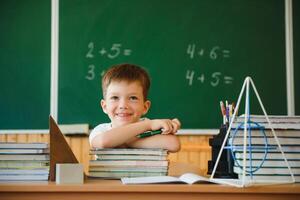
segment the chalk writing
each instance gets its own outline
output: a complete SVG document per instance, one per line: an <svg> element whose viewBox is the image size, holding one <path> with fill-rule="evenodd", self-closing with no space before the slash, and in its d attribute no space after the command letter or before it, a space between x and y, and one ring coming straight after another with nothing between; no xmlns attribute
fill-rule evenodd
<svg viewBox="0 0 300 200"><path fill-rule="evenodd" d="M185 77L189 86L191 86L196 83L203 84L210 84L210 86L215 87L219 86L221 84L232 84L234 79L232 76L225 75L220 72L221 71L216 71L209 73L199 73L189 69L189 70L186 71ZM193 59L200 58L207 58L212 61L212 65L209 66L213 66L215 62L214 61L220 59L218 60L225 59L229 59L231 55L229 50L217 45L210 48L208 48L198 47L195 43L191 43L187 45L186 52L187 56L192 60ZM196 61L201 63L201 59L199 59ZM203 65L202 68L203 70Z"/></svg>
<svg viewBox="0 0 300 200"><path fill-rule="evenodd" d="M97 55L99 55L102 57L104 57L110 59L114 59L120 56L129 56L132 54L132 50L128 48L124 48L121 43L114 43L109 47L108 48L104 47L100 47L99 50L95 48L95 43L93 42L91 42L87 45L88 49L87 54L86 53L86 58L93 58Z"/></svg>
<svg viewBox="0 0 300 200"><path fill-rule="evenodd" d="M226 75L224 75L220 72L214 72L210 74L203 74L205 73L196 74L194 70L187 70L186 73L186 80L188 81L188 85L191 86L193 85L195 81L200 83L201 84L205 84L206 82L212 86L212 87L216 87L221 84L232 84L234 79L233 78L233 77Z"/></svg>
<svg viewBox="0 0 300 200"><path fill-rule="evenodd" d="M218 46L213 46L213 47L209 49L201 48L202 47L198 48L195 44L189 44L187 47L186 52L190 59L194 59L196 56L201 57L202 57L206 56L212 60L214 60L222 58L229 58L230 56L230 50L224 49L222 47Z"/></svg>
<svg viewBox="0 0 300 200"><path fill-rule="evenodd" d="M121 43L114 43L109 47L108 48L104 47L103 46L98 49L96 47L95 43L91 41L91 42L88 43L87 48L87 52L85 56L88 60L92 60L96 58L97 56L100 57L108 59L116 59L117 57L124 56L129 56L132 54L132 50L128 48L124 48ZM90 80L90 81L95 79L95 78L98 73L95 71L97 70L95 65L96 64L92 63L88 65L85 77L85 79ZM102 76L104 72L102 71L100 74Z"/></svg>

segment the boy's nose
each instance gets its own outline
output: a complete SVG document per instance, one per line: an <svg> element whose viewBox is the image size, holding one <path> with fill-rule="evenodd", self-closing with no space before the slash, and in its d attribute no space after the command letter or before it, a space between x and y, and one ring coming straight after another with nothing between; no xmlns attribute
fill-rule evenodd
<svg viewBox="0 0 300 200"><path fill-rule="evenodd" d="M121 100L119 105L120 109L127 109L128 108L128 104L127 100Z"/></svg>

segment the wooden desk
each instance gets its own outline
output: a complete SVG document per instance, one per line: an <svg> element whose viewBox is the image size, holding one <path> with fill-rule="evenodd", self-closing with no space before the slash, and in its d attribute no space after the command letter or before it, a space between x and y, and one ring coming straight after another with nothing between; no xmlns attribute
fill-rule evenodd
<svg viewBox="0 0 300 200"><path fill-rule="evenodd" d="M19 182L11 183L0 183L0 200L10 200L14 199L31 200L55 200L66 199L77 200L81 199L88 200L103 200L107 199L130 200L157 200L161 199L168 200L168 199L175 200L201 199L208 200L212 199L217 200L232 200L236 199L243 200L257 200L266 199L275 200L300 199L300 184L261 186L254 186L246 188L239 188L213 184L196 184L192 185L182 184L159 184L137 185L124 185L118 180L94 180L86 180L83 185L56 185L55 182L33 182L23 183ZM197 166L189 165L182 163L170 163L169 175L178 176L184 173L189 172L204 174L204 172L201 172Z"/></svg>
<svg viewBox="0 0 300 200"><path fill-rule="evenodd" d="M0 183L0 199L10 200L14 199L31 200L51 200L68 199L77 200L81 199L90 200L116 199L137 200L147 199L148 200L169 199L174 200L178 199L182 200L193 199L203 199L208 200L212 199L217 200L230 200L237 199L248 200L246 199L257 200L266 199L275 200L300 199L300 184L261 186L254 186L247 188L238 188L227 186L212 184L197 184L193 185L181 184L162 184L140 185L124 185L118 180L88 180L82 185L56 185L55 182L25 183Z"/></svg>

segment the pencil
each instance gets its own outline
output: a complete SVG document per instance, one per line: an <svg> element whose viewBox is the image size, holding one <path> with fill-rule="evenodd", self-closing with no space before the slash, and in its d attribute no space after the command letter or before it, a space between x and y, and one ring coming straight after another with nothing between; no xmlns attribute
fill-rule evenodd
<svg viewBox="0 0 300 200"><path fill-rule="evenodd" d="M221 100L220 103L221 112L223 116L226 115L225 106L224 108L224 104Z"/></svg>
<svg viewBox="0 0 300 200"><path fill-rule="evenodd" d="M162 130L156 130L152 131L148 131L140 134L136 136L139 138L143 138L148 137L154 135L161 134L162 132Z"/></svg>

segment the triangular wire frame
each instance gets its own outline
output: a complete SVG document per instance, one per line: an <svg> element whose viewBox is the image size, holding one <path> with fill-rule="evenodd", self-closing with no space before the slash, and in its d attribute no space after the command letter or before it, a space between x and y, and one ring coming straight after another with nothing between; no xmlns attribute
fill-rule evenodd
<svg viewBox="0 0 300 200"><path fill-rule="evenodd" d="M247 76L244 82L240 93L238 99L233 115L220 150L210 178L211 179L216 180L214 177L219 161L225 146L227 140L231 130L232 124L236 117L237 112L239 109L241 99L246 87L245 109L244 127L243 146L243 171L242 180L238 181L235 181L236 186L239 187L243 187L251 185L255 183L271 184L282 183L294 183L295 179L290 166L283 151L279 141L271 123L258 93L254 84L251 78ZM249 122L246 118L250 115L249 106L249 91L250 83L254 91L259 102L261 108L267 121L270 128L271 128L272 134L280 150L282 156L289 171L291 179L290 181L275 181L265 180L257 181L249 179L246 180L245 175L246 177L246 151L248 131L247 126ZM222 180L225 184L226 180ZM226 181L232 181L232 179L230 179Z"/></svg>

